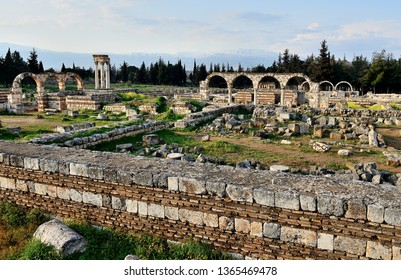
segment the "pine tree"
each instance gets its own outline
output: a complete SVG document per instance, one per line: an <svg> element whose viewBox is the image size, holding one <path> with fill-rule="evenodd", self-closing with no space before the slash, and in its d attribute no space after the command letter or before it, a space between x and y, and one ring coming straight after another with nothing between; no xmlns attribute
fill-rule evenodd
<svg viewBox="0 0 401 280"><path fill-rule="evenodd" d="M28 59L28 65L30 72L36 74L40 72L39 70L39 66L38 59L37 61L38 56L35 49L33 49L30 53L30 55Z"/></svg>
<svg viewBox="0 0 401 280"><path fill-rule="evenodd" d="M62 64L61 71L62 73L66 72L66 68L63 62Z"/></svg>

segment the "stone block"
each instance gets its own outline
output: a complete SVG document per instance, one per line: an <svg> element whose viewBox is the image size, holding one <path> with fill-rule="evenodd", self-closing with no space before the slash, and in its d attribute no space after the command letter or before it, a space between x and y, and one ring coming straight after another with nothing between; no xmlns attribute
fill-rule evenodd
<svg viewBox="0 0 401 280"><path fill-rule="evenodd" d="M297 193L289 192L285 191L275 192L275 207L283 208L288 209L295 210L299 210L300 205L299 194Z"/></svg>
<svg viewBox="0 0 401 280"><path fill-rule="evenodd" d="M70 190L66 188L58 187L56 189L56 194L58 198L68 200L70 199Z"/></svg>
<svg viewBox="0 0 401 280"><path fill-rule="evenodd" d="M78 163L70 163L70 175L72 175L84 177L89 177L88 171L89 167L89 165L88 164Z"/></svg>
<svg viewBox="0 0 401 280"><path fill-rule="evenodd" d="M300 206L303 211L306 211L315 212L317 207L317 201L316 197L307 195L300 195Z"/></svg>
<svg viewBox="0 0 401 280"><path fill-rule="evenodd" d="M66 162L58 162L58 169L59 173L66 175L70 175L70 163Z"/></svg>
<svg viewBox="0 0 401 280"><path fill-rule="evenodd" d="M320 249L331 251L333 251L334 247L334 235L330 234L322 233L318 233L317 242L317 247Z"/></svg>
<svg viewBox="0 0 401 280"><path fill-rule="evenodd" d="M251 224L249 220L240 218L235 218L235 231L242 233L244 233L248 234L250 231L250 226Z"/></svg>
<svg viewBox="0 0 401 280"><path fill-rule="evenodd" d="M188 222L197 225L203 225L204 223L203 217L203 213L198 211L194 211L186 209L180 209L178 210L179 218L182 222Z"/></svg>
<svg viewBox="0 0 401 280"><path fill-rule="evenodd" d="M147 216L148 214L148 204L146 202L138 201L138 214L142 216Z"/></svg>
<svg viewBox="0 0 401 280"><path fill-rule="evenodd" d="M281 226L281 231L280 240L287 242L291 242L301 244L306 246L315 247L317 246L317 233L314 231L283 226L282 228Z"/></svg>
<svg viewBox="0 0 401 280"><path fill-rule="evenodd" d="M397 226L401 226L401 209L395 208L387 208L386 210L385 208L384 221L387 223L391 225Z"/></svg>
<svg viewBox="0 0 401 280"><path fill-rule="evenodd" d="M330 135L330 139L337 140L341 140L342 138L342 134L335 132L331 132Z"/></svg>
<svg viewBox="0 0 401 280"><path fill-rule="evenodd" d="M382 223L384 220L384 207L380 205L374 204L372 205L368 205L367 210L367 217L368 221L374 222L377 223Z"/></svg>
<svg viewBox="0 0 401 280"><path fill-rule="evenodd" d="M233 231L234 229L234 219L229 217L221 216L219 218L219 228L226 231Z"/></svg>
<svg viewBox="0 0 401 280"><path fill-rule="evenodd" d="M401 247L397 246L393 246L392 249L392 259L395 260L401 260Z"/></svg>
<svg viewBox="0 0 401 280"><path fill-rule="evenodd" d="M101 180L104 178L104 173L102 168L97 166L89 166L88 169L88 177L92 179Z"/></svg>
<svg viewBox="0 0 401 280"><path fill-rule="evenodd" d="M179 220L178 208L177 207L173 207L165 206L165 217L171 220Z"/></svg>
<svg viewBox="0 0 401 280"><path fill-rule="evenodd" d="M117 170L113 169L115 168L108 168L110 167L103 169L103 173L104 181L108 183L116 183L117 181Z"/></svg>
<svg viewBox="0 0 401 280"><path fill-rule="evenodd" d="M152 183L153 181L153 186L157 187L158 188L163 188L163 189L167 188L168 184L168 178L167 174L161 173L157 173L159 174L153 174Z"/></svg>
<svg viewBox="0 0 401 280"><path fill-rule="evenodd" d="M47 193L47 185L39 183L35 183L34 185L35 193L41 195L46 195Z"/></svg>
<svg viewBox="0 0 401 280"><path fill-rule="evenodd" d="M57 196L57 188L56 186L48 185L47 186L47 193L50 197L54 197L55 199Z"/></svg>
<svg viewBox="0 0 401 280"><path fill-rule="evenodd" d="M137 185L150 187L153 186L153 176L151 172L149 171L141 171L133 173L132 173L131 177L132 183Z"/></svg>
<svg viewBox="0 0 401 280"><path fill-rule="evenodd" d="M24 165L24 158L22 156L14 155L10 155L10 165L16 167L22 167L23 169Z"/></svg>
<svg viewBox="0 0 401 280"><path fill-rule="evenodd" d="M59 170L59 163L55 160L44 159L40 159L39 162L39 166L41 171L46 172L58 172Z"/></svg>
<svg viewBox="0 0 401 280"><path fill-rule="evenodd" d="M138 213L138 202L135 200L133 200L127 199L125 203L126 205L126 210L131 213Z"/></svg>
<svg viewBox="0 0 401 280"><path fill-rule="evenodd" d="M301 135L304 134L308 134L310 130L310 125L305 123L301 123L300 125L299 123L299 132Z"/></svg>
<svg viewBox="0 0 401 280"><path fill-rule="evenodd" d="M112 200L111 195L105 194L103 194L102 197L102 206L108 208L112 208Z"/></svg>
<svg viewBox="0 0 401 280"><path fill-rule="evenodd" d="M81 203L83 201L83 197L82 192L74 189L70 189L70 196L71 200L76 202Z"/></svg>
<svg viewBox="0 0 401 280"><path fill-rule="evenodd" d="M29 192L27 191L29 190L27 182L24 180L22 180L16 179L15 188L17 190L25 192Z"/></svg>
<svg viewBox="0 0 401 280"><path fill-rule="evenodd" d="M132 176L131 172L124 170L117 170L117 183L128 185L131 185L132 183Z"/></svg>
<svg viewBox="0 0 401 280"><path fill-rule="evenodd" d="M391 260L392 258L392 248L390 247L385 246L379 242L367 241L366 256L367 257L373 259L387 260Z"/></svg>
<svg viewBox="0 0 401 280"><path fill-rule="evenodd" d="M250 229L250 235L253 236L259 237L263 237L263 223L261 222L251 222Z"/></svg>
<svg viewBox="0 0 401 280"><path fill-rule="evenodd" d="M168 186L168 190L171 191L179 191L179 178L177 177L168 177L167 182Z"/></svg>
<svg viewBox="0 0 401 280"><path fill-rule="evenodd" d="M97 194L90 192L88 192L84 191L82 195L82 199L83 203L86 203L94 205L100 207L102 207L103 200L101 194Z"/></svg>
<svg viewBox="0 0 401 280"><path fill-rule="evenodd" d="M280 239L281 233L281 226L280 224L272 223L264 223L263 226L263 236L274 239Z"/></svg>
<svg viewBox="0 0 401 280"><path fill-rule="evenodd" d="M253 196L256 203L262 205L273 207L275 206L275 195L274 191L270 190L266 188L261 187L259 188L255 188L253 191Z"/></svg>
<svg viewBox="0 0 401 280"><path fill-rule="evenodd" d="M179 178L179 191L182 192L193 194L205 194L207 193L206 188L206 182L198 179L188 178Z"/></svg>
<svg viewBox="0 0 401 280"><path fill-rule="evenodd" d="M319 213L326 215L331 215L340 216L344 215L344 202L341 198L330 195L322 195L317 197L317 208Z"/></svg>
<svg viewBox="0 0 401 280"><path fill-rule="evenodd" d="M253 188L249 187L234 185L228 184L226 190L226 194L227 192L228 197L234 201L241 202L245 202L252 203L253 201Z"/></svg>
<svg viewBox="0 0 401 280"><path fill-rule="evenodd" d="M348 201L347 206L348 206L345 215L346 218L354 219L358 220L358 219L362 220L366 220L367 216L367 210L366 206L361 199L355 199L353 200Z"/></svg>
<svg viewBox="0 0 401 280"><path fill-rule="evenodd" d="M111 206L113 209L120 210L126 210L126 208L125 199L123 199L119 197L112 196L111 199Z"/></svg>
<svg viewBox="0 0 401 280"><path fill-rule="evenodd" d="M16 183L15 179L8 178L4 177L0 177L0 184L1 188L5 189L9 189L11 190L16 188Z"/></svg>
<svg viewBox="0 0 401 280"><path fill-rule="evenodd" d="M148 216L150 216L158 218L164 218L165 216L165 210L163 205L156 204L150 203L148 205Z"/></svg>
<svg viewBox="0 0 401 280"><path fill-rule="evenodd" d="M226 196L226 185L225 183L213 182L206 182L206 189L208 193L208 194L213 195L217 195L217 196L222 198Z"/></svg>
<svg viewBox="0 0 401 280"><path fill-rule="evenodd" d="M313 136L319 138L323 138L324 134L324 130L322 126L318 125L314 125L313 130Z"/></svg>
<svg viewBox="0 0 401 280"><path fill-rule="evenodd" d="M204 213L204 217L203 218L205 225L210 227L217 228L219 225L219 219L218 215L210 213Z"/></svg>
<svg viewBox="0 0 401 280"><path fill-rule="evenodd" d="M366 251L366 241L360 239L341 236L336 236L334 239L334 250L343 251L352 254L356 255L361 256L365 255Z"/></svg>
<svg viewBox="0 0 401 280"><path fill-rule="evenodd" d="M24 168L26 169L35 170L39 170L39 159L37 158L31 158L25 157L24 160Z"/></svg>

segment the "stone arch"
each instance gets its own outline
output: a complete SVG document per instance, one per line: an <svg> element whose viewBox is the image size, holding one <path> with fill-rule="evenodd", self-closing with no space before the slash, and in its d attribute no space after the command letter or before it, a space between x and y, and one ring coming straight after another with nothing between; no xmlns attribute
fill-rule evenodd
<svg viewBox="0 0 401 280"><path fill-rule="evenodd" d="M280 90L282 86L282 82L276 75L269 73L265 73L267 74L261 74L258 81L258 88L262 82L265 78L269 78L275 80L279 86L278 90L279 88Z"/></svg>
<svg viewBox="0 0 401 280"><path fill-rule="evenodd" d="M240 79L245 79L250 81L250 86L253 87L253 79L245 73L239 73L239 74L235 76L232 80L232 84L234 87L235 82L239 80Z"/></svg>
<svg viewBox="0 0 401 280"><path fill-rule="evenodd" d="M335 90L335 86L330 81L324 80L326 81L322 81L318 84L318 88L320 92L321 90L321 85L325 84L329 84L331 86L331 90Z"/></svg>
<svg viewBox="0 0 401 280"><path fill-rule="evenodd" d="M352 86L349 82L345 81L341 81L335 85L334 89L337 90L338 90L338 86L342 84L347 84L350 88L351 93L353 91L353 87Z"/></svg>
<svg viewBox="0 0 401 280"><path fill-rule="evenodd" d="M73 78L77 83L77 90L79 91L83 91L84 87L84 84L82 78L77 74L72 72L68 72L65 74L64 83L65 84L68 78Z"/></svg>
<svg viewBox="0 0 401 280"><path fill-rule="evenodd" d="M312 89L312 82L309 78L309 77L304 74L300 73L294 73L296 74L289 75L287 80L285 84L285 87L287 87L290 80L294 79L295 78L300 78L306 80L299 85L297 87L302 89L307 83L309 87L309 90L307 91L311 91Z"/></svg>
<svg viewBox="0 0 401 280"><path fill-rule="evenodd" d="M37 92L41 92L43 88L43 84L40 78L41 77L39 77L33 73L29 72L24 72L18 75L17 75L13 81L12 88L12 93L22 93L22 82L25 78L29 77L33 79L35 81L37 89Z"/></svg>
<svg viewBox="0 0 401 280"><path fill-rule="evenodd" d="M40 76L42 80L44 88L49 79L54 79L57 83L57 85L60 91L64 91L65 89L65 84L62 75L55 73L48 72L50 73L44 73L40 75Z"/></svg>

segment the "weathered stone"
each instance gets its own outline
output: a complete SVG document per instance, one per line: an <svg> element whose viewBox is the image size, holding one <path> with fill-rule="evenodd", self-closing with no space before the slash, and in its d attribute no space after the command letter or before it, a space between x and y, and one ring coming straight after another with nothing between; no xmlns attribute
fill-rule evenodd
<svg viewBox="0 0 401 280"><path fill-rule="evenodd" d="M44 159L40 159L39 163L40 169L41 171L46 172L58 172L59 168L59 163L55 160Z"/></svg>
<svg viewBox="0 0 401 280"><path fill-rule="evenodd" d="M281 226L281 231L280 240L287 242L299 243L300 244L308 246L315 247L317 246L317 235L315 231L307 230L303 229L293 228L285 226L283 226L282 228Z"/></svg>
<svg viewBox="0 0 401 280"><path fill-rule="evenodd" d="M250 187L241 186L233 185L228 185L226 189L226 194L227 192L228 197L234 201L243 202L247 202L252 203L253 201L253 189Z"/></svg>
<svg viewBox="0 0 401 280"><path fill-rule="evenodd" d="M83 197L82 192L78 191L74 189L70 189L70 192L69 192L71 200L77 202L81 203L83 201Z"/></svg>
<svg viewBox="0 0 401 280"><path fill-rule="evenodd" d="M49 185L38 183L33 184L35 185L35 193L41 195L46 195L47 193L47 186Z"/></svg>
<svg viewBox="0 0 401 280"><path fill-rule="evenodd" d="M337 140L341 140L342 138L342 134L335 132L331 132L330 135L330 139Z"/></svg>
<svg viewBox="0 0 401 280"><path fill-rule="evenodd" d="M275 195L275 204L274 202L275 207L283 208L288 209L295 210L299 210L300 204L299 198L299 194L297 193L296 193L284 191L280 192L276 192Z"/></svg>
<svg viewBox="0 0 401 280"><path fill-rule="evenodd" d="M103 201L102 196L101 194L97 194L90 192L88 192L84 191L82 195L82 199L83 203L87 203L90 204L100 207L102 207Z"/></svg>
<svg viewBox="0 0 401 280"><path fill-rule="evenodd" d="M138 201L134 200L127 199L125 202L126 206L126 210L131 213L138 213Z"/></svg>
<svg viewBox="0 0 401 280"><path fill-rule="evenodd" d="M342 216L344 213L344 203L343 199L337 197L325 195L322 195L317 197L317 206L318 212L325 215L329 215Z"/></svg>
<svg viewBox="0 0 401 280"><path fill-rule="evenodd" d="M142 186L146 186L150 187L153 186L153 176L152 172L147 170L142 170L144 171L138 171L134 173L131 173L131 178L132 184L134 184Z"/></svg>
<svg viewBox="0 0 401 280"><path fill-rule="evenodd" d="M28 186L26 181L24 180L16 179L15 188L15 189L20 191L27 192L28 190Z"/></svg>
<svg viewBox="0 0 401 280"><path fill-rule="evenodd" d="M391 260L392 258L392 249L391 247L387 247L380 243L379 242L367 241L366 256L366 257L374 259L387 260Z"/></svg>
<svg viewBox="0 0 401 280"><path fill-rule="evenodd" d="M179 178L179 191L188 193L193 194L205 194L207 193L205 181L200 180L191 178Z"/></svg>
<svg viewBox="0 0 401 280"><path fill-rule="evenodd" d="M251 225L250 221L246 219L236 218L235 219L235 231L242 233L244 233L248 234L250 231L250 225Z"/></svg>
<svg viewBox="0 0 401 280"><path fill-rule="evenodd" d="M319 138L323 138L324 132L324 130L322 126L318 125L314 125L313 134L314 137Z"/></svg>
<svg viewBox="0 0 401 280"><path fill-rule="evenodd" d="M20 167L24 167L24 158L22 156L14 155L10 155L10 164L11 166Z"/></svg>
<svg viewBox="0 0 401 280"><path fill-rule="evenodd" d="M382 223L384 220L384 207L380 205L372 204L373 205L368 205L367 210L367 219L372 222L378 223Z"/></svg>
<svg viewBox="0 0 401 280"><path fill-rule="evenodd" d="M392 249L392 259L395 260L401 260L401 247L399 246L393 246Z"/></svg>
<svg viewBox="0 0 401 280"><path fill-rule="evenodd" d="M320 142L317 142L313 143L312 147L315 151L320 152L325 152L329 151L331 147L328 145Z"/></svg>
<svg viewBox="0 0 401 280"><path fill-rule="evenodd" d="M291 169L287 166L281 165L271 165L269 169L270 171L277 172L289 172L290 170Z"/></svg>
<svg viewBox="0 0 401 280"><path fill-rule="evenodd" d="M264 223L263 226L263 236L274 239L280 239L281 231L281 226L280 224L272 223Z"/></svg>
<svg viewBox="0 0 401 280"><path fill-rule="evenodd" d="M160 218L164 218L165 217L165 213L164 206L162 205L150 203L148 206L148 215L154 217Z"/></svg>
<svg viewBox="0 0 401 280"><path fill-rule="evenodd" d="M108 167L103 170L103 175L105 182L109 183L114 182L114 183L117 182L117 170L113 169L115 168Z"/></svg>
<svg viewBox="0 0 401 280"><path fill-rule="evenodd" d="M124 170L117 170L117 182L121 184L130 185L132 184L132 173L128 171Z"/></svg>
<svg viewBox="0 0 401 280"><path fill-rule="evenodd" d="M255 188L253 191L253 196L256 203L262 205L273 207L275 206L275 195L274 191L272 191L266 188L261 187L259 188Z"/></svg>
<svg viewBox="0 0 401 280"><path fill-rule="evenodd" d="M112 208L112 196L107 194L104 194L100 197L102 197L102 206L106 208Z"/></svg>
<svg viewBox="0 0 401 280"><path fill-rule="evenodd" d="M348 134L344 134L344 139L347 141L355 139L356 137L355 133L346 133Z"/></svg>
<svg viewBox="0 0 401 280"><path fill-rule="evenodd" d="M25 157L24 160L24 168L27 169L35 170L39 170L39 159L37 158L31 158Z"/></svg>
<svg viewBox="0 0 401 280"><path fill-rule="evenodd" d="M263 235L263 224L260 222L251 222L250 229L250 234L251 236L262 237Z"/></svg>
<svg viewBox="0 0 401 280"><path fill-rule="evenodd" d="M221 216L219 218L219 228L226 231L233 231L234 229L234 219L229 217Z"/></svg>
<svg viewBox="0 0 401 280"><path fill-rule="evenodd" d="M348 206L345 215L346 218L357 219L365 220L367 216L367 210L366 206L361 199L355 200L357 199L348 201L347 206Z"/></svg>
<svg viewBox="0 0 401 280"><path fill-rule="evenodd" d="M56 186L48 185L47 186L47 194L51 197L55 197L53 198L57 197L57 188Z"/></svg>
<svg viewBox="0 0 401 280"><path fill-rule="evenodd" d="M307 195L300 195L300 205L302 210L307 211L315 212L316 210L317 205L317 201L316 197L311 196Z"/></svg>
<svg viewBox="0 0 401 280"><path fill-rule="evenodd" d="M120 198L121 197L117 197L113 196L111 198L111 206L113 209L120 210L124 210L126 209L125 200Z"/></svg>
<svg viewBox="0 0 401 280"><path fill-rule="evenodd" d="M100 167L94 166L89 166L88 169L88 177L92 179L102 180L104 176L103 171L104 170Z"/></svg>
<svg viewBox="0 0 401 280"><path fill-rule="evenodd" d="M88 164L74 163L70 163L70 175L74 175L79 176L86 177L90 176L88 174L88 170L89 166Z"/></svg>
<svg viewBox="0 0 401 280"><path fill-rule="evenodd" d="M179 215L179 219L183 222L188 222L197 225L203 225L204 223L203 217L203 213L198 211L194 211L185 209L179 209L178 212Z"/></svg>
<svg viewBox="0 0 401 280"><path fill-rule="evenodd" d="M179 178L177 177L168 177L167 182L168 186L168 190L171 191L179 191Z"/></svg>
<svg viewBox="0 0 401 280"><path fill-rule="evenodd" d="M184 154L180 153L171 153L167 155L167 159L177 160L181 160L184 156Z"/></svg>
<svg viewBox="0 0 401 280"><path fill-rule="evenodd" d="M320 249L331 251L333 251L334 247L334 235L330 234L322 233L318 233L317 246Z"/></svg>
<svg viewBox="0 0 401 280"><path fill-rule="evenodd" d="M217 228L219 225L219 219L218 215L209 213L204 213L204 217L203 218L205 225L210 227Z"/></svg>
<svg viewBox="0 0 401 280"><path fill-rule="evenodd" d="M131 255L127 255L124 259L125 260L141 260L139 256L133 255L129 254Z"/></svg>
<svg viewBox="0 0 401 280"><path fill-rule="evenodd" d="M387 223L391 225L397 226L401 226L401 209L395 208L387 208L386 210L385 208L384 221Z"/></svg>
<svg viewBox="0 0 401 280"><path fill-rule="evenodd" d="M57 187L56 192L57 197L61 199L64 199L69 200L70 198L70 190L66 188L61 187Z"/></svg>
<svg viewBox="0 0 401 280"><path fill-rule="evenodd" d="M357 238L353 238L341 236L336 236L334 239L334 250L344 251L345 252L356 255L361 256L365 255L366 251L366 241Z"/></svg>
<svg viewBox="0 0 401 280"><path fill-rule="evenodd" d="M206 189L208 193L208 194L213 195L217 195L217 196L222 198L226 196L226 183L212 182L207 181L206 184Z"/></svg>
<svg viewBox="0 0 401 280"><path fill-rule="evenodd" d="M77 253L81 253L85 251L87 246L87 241L80 235L65 225L61 221L54 219L50 221L45 223L38 227L33 236L38 239L42 242L50 245L56 249L64 258L72 254Z"/></svg>
<svg viewBox="0 0 401 280"><path fill-rule="evenodd" d="M302 136L304 134L308 134L310 130L310 125L305 123L301 123L303 124L299 124L299 132Z"/></svg>
<svg viewBox="0 0 401 280"><path fill-rule="evenodd" d="M353 153L349 150L345 149L341 149L339 150L338 150L337 154L340 156L348 156L352 154Z"/></svg>
<svg viewBox="0 0 401 280"><path fill-rule="evenodd" d="M179 220L179 217L178 208L176 207L165 206L165 217L172 220Z"/></svg>
<svg viewBox="0 0 401 280"><path fill-rule="evenodd" d="M142 201L139 201L137 202L138 206L138 214L142 216L147 216L148 214L148 205L147 203Z"/></svg>

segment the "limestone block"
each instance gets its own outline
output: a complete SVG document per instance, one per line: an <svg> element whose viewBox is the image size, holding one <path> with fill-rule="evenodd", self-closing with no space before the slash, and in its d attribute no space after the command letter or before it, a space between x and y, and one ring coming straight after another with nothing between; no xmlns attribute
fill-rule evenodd
<svg viewBox="0 0 401 280"><path fill-rule="evenodd" d="M384 221L384 207L380 205L374 204L372 205L368 205L367 210L367 219L372 222L381 223Z"/></svg>
<svg viewBox="0 0 401 280"><path fill-rule="evenodd" d="M33 236L38 239L42 242L50 245L56 249L64 258L74 253L86 251L85 250L87 246L87 241L80 235L56 219L50 221L45 223L38 227Z"/></svg>
<svg viewBox="0 0 401 280"><path fill-rule="evenodd" d="M101 207L103 202L102 195L84 191L82 196L82 200L84 204L85 203L91 204L96 206Z"/></svg>
<svg viewBox="0 0 401 280"><path fill-rule="evenodd" d="M104 177L103 173L103 169L101 167L93 166L89 166L88 169L88 177L92 179L102 180Z"/></svg>
<svg viewBox="0 0 401 280"><path fill-rule="evenodd" d="M148 204L146 202L138 201L138 214L142 216L147 216L148 214Z"/></svg>
<svg viewBox="0 0 401 280"><path fill-rule="evenodd" d="M280 224L272 223L264 223L263 226L263 236L274 239L280 239L281 233L281 226Z"/></svg>
<svg viewBox="0 0 401 280"><path fill-rule="evenodd" d="M125 199L123 199L119 197L112 196L111 199L111 206L113 209L120 210L126 210L126 208Z"/></svg>
<svg viewBox="0 0 401 280"><path fill-rule="evenodd" d="M58 187L56 189L56 194L58 198L63 199L69 200L70 198L70 190L66 188Z"/></svg>
<svg viewBox="0 0 401 280"><path fill-rule="evenodd" d="M89 176L88 172L89 166L88 164L76 163L70 163L70 175L74 175L78 176L87 177Z"/></svg>
<svg viewBox="0 0 401 280"><path fill-rule="evenodd" d="M132 183L132 175L129 171L121 170L117 170L117 183L128 185L131 185Z"/></svg>
<svg viewBox="0 0 401 280"><path fill-rule="evenodd" d="M25 192L28 192L28 186L26 181L24 180L17 179L16 181L15 188L17 190Z"/></svg>
<svg viewBox="0 0 401 280"><path fill-rule="evenodd" d="M203 217L203 213L198 211L194 211L185 209L179 209L179 219L183 222L188 222L197 225L203 225L204 223Z"/></svg>
<svg viewBox="0 0 401 280"><path fill-rule="evenodd" d="M148 204L148 216L150 216L158 218L164 218L165 216L165 210L163 205L155 204L152 203Z"/></svg>
<svg viewBox="0 0 401 280"><path fill-rule="evenodd" d="M48 185L47 186L47 193L50 197L54 197L55 199L57 196L57 188L56 186Z"/></svg>
<svg viewBox="0 0 401 280"><path fill-rule="evenodd" d="M366 257L374 259L387 260L391 260L392 258L392 248L390 247L385 246L379 242L367 241L366 256Z"/></svg>
<svg viewBox="0 0 401 280"><path fill-rule="evenodd" d="M113 168L105 168L103 171L103 173L104 181L108 183L115 182L113 183L117 182L117 171Z"/></svg>
<svg viewBox="0 0 401 280"><path fill-rule="evenodd" d="M55 160L44 159L40 159L39 162L39 166L41 171L46 172L58 172L59 170L59 163Z"/></svg>
<svg viewBox="0 0 401 280"><path fill-rule="evenodd" d="M347 206L348 206L345 215L346 218L354 219L358 219L365 220L367 217L367 210L366 206L361 199L355 199L353 200L348 201Z"/></svg>
<svg viewBox="0 0 401 280"><path fill-rule="evenodd" d="M31 158L25 157L24 160L24 168L26 169L35 170L39 170L39 159L37 158Z"/></svg>
<svg viewBox="0 0 401 280"><path fill-rule="evenodd" d="M275 193L275 207L283 208L288 209L295 210L299 210L300 204L299 198L299 194L297 193L289 192L283 191L285 192L280 191Z"/></svg>
<svg viewBox="0 0 401 280"><path fill-rule="evenodd" d="M83 201L83 197L82 192L79 191L74 189L70 189L70 192L69 192L71 200L76 202L81 203Z"/></svg>
<svg viewBox="0 0 401 280"><path fill-rule="evenodd" d="M395 260L401 260L401 247L397 246L393 246L392 249L392 259Z"/></svg>
<svg viewBox="0 0 401 280"><path fill-rule="evenodd" d="M125 203L126 203L126 210L131 213L138 213L138 202L136 200L132 200L128 199Z"/></svg>
<svg viewBox="0 0 401 280"><path fill-rule="evenodd" d="M205 194L207 193L206 189L206 185L205 181L200 180L191 178L179 178L179 191L192 194Z"/></svg>
<svg viewBox="0 0 401 280"><path fill-rule="evenodd" d="M386 210L385 208L384 221L387 223L391 225L397 226L401 226L401 209L393 208L387 208Z"/></svg>
<svg viewBox="0 0 401 280"><path fill-rule="evenodd" d="M10 155L10 164L11 166L20 167L24 167L24 158L22 156L14 155Z"/></svg>
<svg viewBox="0 0 401 280"><path fill-rule="evenodd" d="M163 173L158 173L160 174L153 174L152 182L153 186L160 188L164 188L163 189L167 188L168 184L168 177L167 175Z"/></svg>
<svg viewBox="0 0 401 280"><path fill-rule="evenodd" d="M70 175L70 163L66 162L58 162L58 169L59 173L66 175Z"/></svg>
<svg viewBox="0 0 401 280"><path fill-rule="evenodd" d="M315 247L317 246L317 233L314 231L283 226L282 228L281 226L281 231L280 240L287 242L291 242L300 244L308 246Z"/></svg>
<svg viewBox="0 0 401 280"><path fill-rule="evenodd" d="M273 207L274 207L275 198L275 194L274 191L270 190L269 190L266 188L255 188L253 192L254 199L257 204Z"/></svg>
<svg viewBox="0 0 401 280"><path fill-rule="evenodd" d="M229 198L233 200L233 201L244 202L252 203L253 201L253 189L250 187L241 186L233 185L229 184L228 186L227 184L226 192Z"/></svg>
<svg viewBox="0 0 401 280"><path fill-rule="evenodd" d="M329 215L342 216L344 213L344 200L338 197L326 195L322 195L317 197L317 206L318 212L325 215Z"/></svg>
<svg viewBox="0 0 401 280"><path fill-rule="evenodd" d="M336 236L334 239L334 250L344 251L345 252L356 255L361 256L365 255L366 251L366 241L360 239L341 236Z"/></svg>
<svg viewBox="0 0 401 280"><path fill-rule="evenodd" d="M179 220L178 208L177 207L173 207L165 206L165 217L171 220Z"/></svg>
<svg viewBox="0 0 401 280"><path fill-rule="evenodd" d="M300 195L300 206L303 211L308 211L315 212L316 210L317 205L317 201L316 197L307 195Z"/></svg>
<svg viewBox="0 0 401 280"><path fill-rule="evenodd" d="M6 189L15 189L16 187L16 183L15 179L8 178L4 177L0 177L0 184L1 188Z"/></svg>
<svg viewBox="0 0 401 280"><path fill-rule="evenodd" d="M131 177L132 183L138 185L142 186L146 186L150 187L153 186L153 176L151 172L149 171L142 171L138 172L132 173Z"/></svg>
<svg viewBox="0 0 401 280"><path fill-rule="evenodd" d="M203 218L205 225L210 227L217 228L219 225L219 219L218 215L209 213L204 213L204 217Z"/></svg>
<svg viewBox="0 0 401 280"><path fill-rule="evenodd" d="M217 195L217 196L222 198L226 196L226 185L225 183L213 182L206 182L206 189L208 193L208 194L213 195Z"/></svg>
<svg viewBox="0 0 401 280"><path fill-rule="evenodd" d="M4 163L5 154L4 153L0 153L0 163Z"/></svg>
<svg viewBox="0 0 401 280"><path fill-rule="evenodd" d="M235 218L235 231L242 233L244 233L248 234L250 231L250 226L251 224L249 220L240 218Z"/></svg>
<svg viewBox="0 0 401 280"><path fill-rule="evenodd" d="M34 186L35 190L35 193L41 195L46 195L47 193L47 186L46 184L36 183L34 184L35 188Z"/></svg>
<svg viewBox="0 0 401 280"><path fill-rule="evenodd" d="M223 216L220 216L219 219L219 228L223 230L232 231L234 230L234 219L232 218L227 217Z"/></svg>
<svg viewBox="0 0 401 280"><path fill-rule="evenodd" d="M179 191L179 178L177 177L168 177L167 182L169 192L170 191Z"/></svg>
<svg viewBox="0 0 401 280"><path fill-rule="evenodd" d="M263 223L261 222L251 222L250 229L250 235L258 237L262 237L263 235Z"/></svg>
<svg viewBox="0 0 401 280"><path fill-rule="evenodd" d="M334 235L330 234L322 233L318 233L317 246L320 249L331 251L333 251L334 247Z"/></svg>

